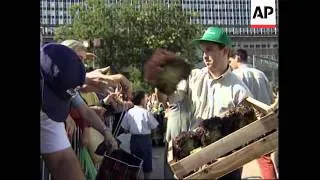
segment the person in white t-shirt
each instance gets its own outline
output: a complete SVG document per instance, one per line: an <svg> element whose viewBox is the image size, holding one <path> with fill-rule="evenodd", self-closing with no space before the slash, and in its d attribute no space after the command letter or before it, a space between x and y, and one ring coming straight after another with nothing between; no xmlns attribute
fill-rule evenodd
<svg viewBox="0 0 320 180"><path fill-rule="evenodd" d="M145 92L141 91L136 91L133 96L133 101L134 107L128 110L124 117L121 125L126 131L131 133L130 148L131 153L139 157L143 160L143 170L145 179L149 179L150 175L152 171L152 147L151 130L156 128L159 124L150 111L146 109L147 100L146 99Z"/></svg>

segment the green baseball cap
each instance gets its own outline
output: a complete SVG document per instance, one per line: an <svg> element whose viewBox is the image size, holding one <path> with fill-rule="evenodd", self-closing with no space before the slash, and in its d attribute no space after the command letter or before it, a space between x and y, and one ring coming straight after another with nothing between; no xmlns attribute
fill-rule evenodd
<svg viewBox="0 0 320 180"><path fill-rule="evenodd" d="M232 42L225 31L222 29L218 27L209 27L205 32L201 38L200 39L196 39L192 41L192 44L199 46L201 42L211 42L215 43L222 44L228 47L231 47Z"/></svg>

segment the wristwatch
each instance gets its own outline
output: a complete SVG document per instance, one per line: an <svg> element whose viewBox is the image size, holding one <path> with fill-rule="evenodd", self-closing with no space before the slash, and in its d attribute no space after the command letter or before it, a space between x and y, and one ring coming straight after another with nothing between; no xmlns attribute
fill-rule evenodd
<svg viewBox="0 0 320 180"><path fill-rule="evenodd" d="M107 132L111 134L112 136L112 132L111 129L112 128L104 127L102 131L102 135L105 136L105 135L109 136L109 134L106 134Z"/></svg>

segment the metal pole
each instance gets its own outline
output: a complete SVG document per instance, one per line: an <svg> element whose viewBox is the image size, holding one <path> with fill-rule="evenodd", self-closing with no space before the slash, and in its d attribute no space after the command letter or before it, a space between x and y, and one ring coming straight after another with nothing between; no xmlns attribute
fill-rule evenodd
<svg viewBox="0 0 320 180"><path fill-rule="evenodd" d="M95 62L97 59L98 58L93 58L93 59L92 62L93 60L92 66L94 70L95 68ZM93 51L96 56L97 56L96 49L94 46Z"/></svg>
<svg viewBox="0 0 320 180"><path fill-rule="evenodd" d="M276 80L275 75L275 69L272 69L272 80L275 85Z"/></svg>
<svg viewBox="0 0 320 180"><path fill-rule="evenodd" d="M43 42L43 28L40 28L40 46L42 46Z"/></svg>
<svg viewBox="0 0 320 180"><path fill-rule="evenodd" d="M255 68L255 55L253 55L253 68Z"/></svg>
<svg viewBox="0 0 320 180"><path fill-rule="evenodd" d="M46 169L45 165L44 161L45 160L41 159L41 166L42 180L46 179L45 178L45 172L46 170L45 167Z"/></svg>

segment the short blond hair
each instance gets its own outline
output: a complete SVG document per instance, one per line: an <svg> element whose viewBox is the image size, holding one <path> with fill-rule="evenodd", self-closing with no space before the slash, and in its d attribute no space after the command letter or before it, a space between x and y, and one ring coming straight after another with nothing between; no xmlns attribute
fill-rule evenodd
<svg viewBox="0 0 320 180"><path fill-rule="evenodd" d="M75 40L66 40L62 42L61 43L61 44L70 48L77 52L82 51L86 51L86 46L85 48L84 44L79 41Z"/></svg>

